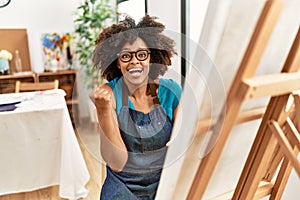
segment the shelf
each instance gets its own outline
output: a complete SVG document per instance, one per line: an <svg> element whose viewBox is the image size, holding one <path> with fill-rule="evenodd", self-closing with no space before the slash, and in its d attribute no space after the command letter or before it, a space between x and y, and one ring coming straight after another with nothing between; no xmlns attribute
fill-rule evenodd
<svg viewBox="0 0 300 200"><path fill-rule="evenodd" d="M62 70L55 72L46 72L27 74L23 74L1 75L0 78L0 93L11 93L15 92L15 87L16 81L21 80L19 81L26 82L46 82L55 80L59 80L59 88L64 90L66 93L65 97L69 112L73 123L75 123L75 121L79 122L80 117L79 112L79 97L77 85L77 74L78 74L77 70Z"/></svg>
<svg viewBox="0 0 300 200"><path fill-rule="evenodd" d="M11 93L15 92L15 87L16 81L21 80L19 81L26 82L35 82L36 80L36 78L34 74L30 74L28 75L0 75L0 94L7 93Z"/></svg>

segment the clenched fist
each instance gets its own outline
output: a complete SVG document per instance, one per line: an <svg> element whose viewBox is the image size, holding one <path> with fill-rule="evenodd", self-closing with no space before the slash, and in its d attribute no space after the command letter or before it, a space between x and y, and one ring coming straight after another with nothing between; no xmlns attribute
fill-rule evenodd
<svg viewBox="0 0 300 200"><path fill-rule="evenodd" d="M113 93L111 88L109 85L105 84L98 87L89 94L91 95L89 95L91 99L94 103L96 107L98 112L100 112L111 111L112 107L112 99Z"/></svg>

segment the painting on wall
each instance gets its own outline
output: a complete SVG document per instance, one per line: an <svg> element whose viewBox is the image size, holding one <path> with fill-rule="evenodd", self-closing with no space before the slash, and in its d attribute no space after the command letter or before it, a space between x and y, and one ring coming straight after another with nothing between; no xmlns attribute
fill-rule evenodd
<svg viewBox="0 0 300 200"><path fill-rule="evenodd" d="M72 34L68 33L44 33L41 38L42 42L42 47L43 55L44 67L45 71L52 71L54 72L60 70L64 70L72 68L73 61Z"/></svg>

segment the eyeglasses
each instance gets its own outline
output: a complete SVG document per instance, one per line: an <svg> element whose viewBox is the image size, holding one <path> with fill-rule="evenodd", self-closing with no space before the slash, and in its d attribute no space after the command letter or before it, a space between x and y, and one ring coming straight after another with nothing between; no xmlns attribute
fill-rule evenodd
<svg viewBox="0 0 300 200"><path fill-rule="evenodd" d="M142 49L140 50L133 52L135 51L124 51L117 54L118 58L123 62L128 62L132 59L133 55L132 54L134 53L137 60L141 61L145 61L149 56L149 54L152 52L149 50Z"/></svg>

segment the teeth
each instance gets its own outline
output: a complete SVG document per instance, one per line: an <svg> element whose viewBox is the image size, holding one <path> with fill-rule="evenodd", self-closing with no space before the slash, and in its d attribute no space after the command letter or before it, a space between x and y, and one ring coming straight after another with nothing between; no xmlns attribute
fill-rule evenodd
<svg viewBox="0 0 300 200"><path fill-rule="evenodd" d="M142 72L142 68L133 68L129 70L129 73L133 74L134 73L141 73Z"/></svg>

